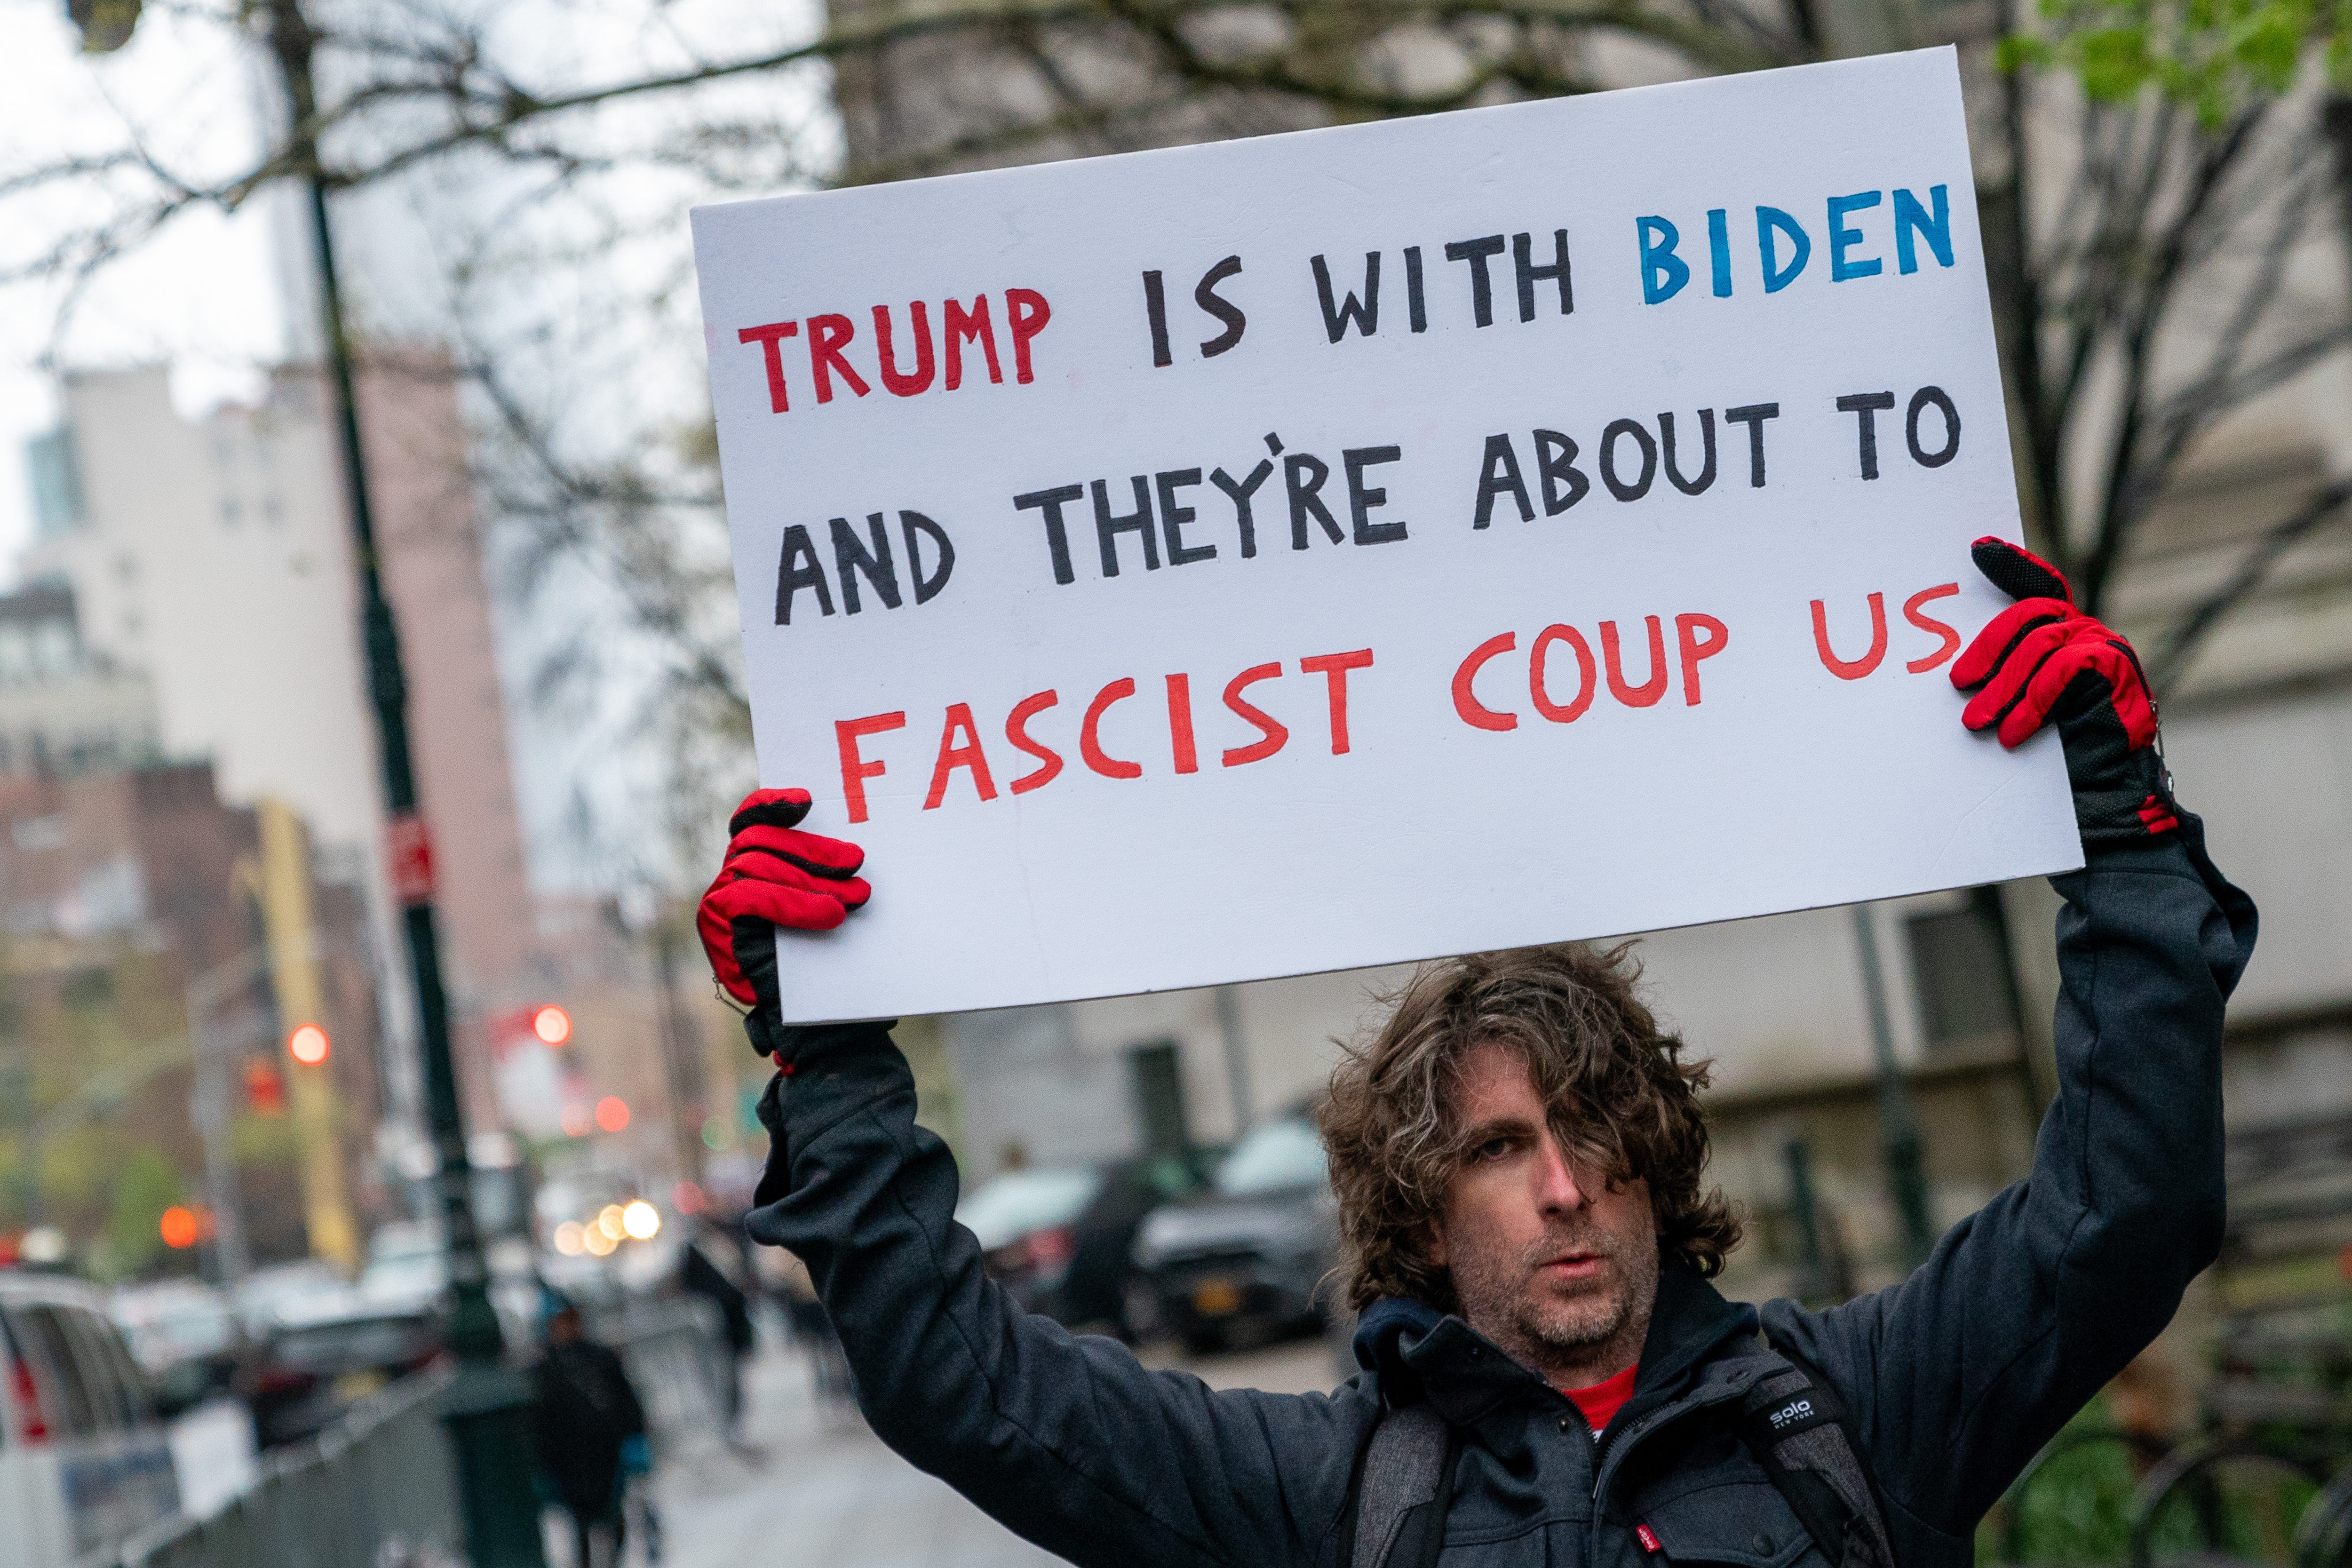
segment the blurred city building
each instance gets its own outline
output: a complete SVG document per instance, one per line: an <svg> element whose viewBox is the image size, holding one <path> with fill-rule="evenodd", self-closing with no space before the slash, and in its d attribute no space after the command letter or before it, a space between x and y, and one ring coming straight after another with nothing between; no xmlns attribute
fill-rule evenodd
<svg viewBox="0 0 2352 1568"><path fill-rule="evenodd" d="M121 671L105 656L92 653L82 639L75 599L70 587L47 584L0 596L0 773L19 772L69 776L94 770L141 764L161 760L160 721L152 685L144 677Z"/></svg>
<svg viewBox="0 0 2352 1568"><path fill-rule="evenodd" d="M86 1260L100 1273L128 1273L156 1263L165 1248L157 1223L167 1206L234 1202L250 1255L264 1259L301 1257L311 1249L296 1073L320 1072L331 1156L345 1203L381 1205L369 1131L383 1099L373 1056L374 994L363 912L350 885L320 882L293 827L291 871L310 906L313 994L306 1012L341 1048L316 1069L302 1069L286 1051L288 1018L268 958L263 811L224 805L208 764L160 764L76 773L0 771L0 1001L13 1022L0 1044L0 1142L8 1178L0 1187L0 1229L55 1223L92 1247ZM216 1158L226 1157L227 1186L209 1188L197 1101L207 1065L226 1094Z"/></svg>
<svg viewBox="0 0 2352 1568"><path fill-rule="evenodd" d="M494 1033L500 1113L509 1125L539 1142L552 1173L593 1164L617 1165L643 1174L652 1191L686 1180L737 1202L747 1200L765 1152L763 1135L751 1110L771 1070L747 1046L737 1015L718 999L701 951L689 931L615 898L572 894L541 900L531 999L499 1015ZM560 1041L534 1026L539 1011L552 1001L564 1014Z"/></svg>
<svg viewBox="0 0 2352 1568"><path fill-rule="evenodd" d="M274 371L258 403L182 417L162 366L68 374L58 428L30 444L37 536L21 562L26 586L0 601L0 783L20 771L29 788L114 790L131 815L169 778L216 778L236 843L221 874L174 887L192 930L226 931L171 975L126 978L141 996L177 998L195 977L310 921L320 973L306 973L300 947L282 948L215 1007L214 1030L277 1078L268 1126L241 1117L238 1146L269 1139L294 1179L255 1190L252 1250L264 1258L303 1245L349 1265L364 1237L339 1234L330 1186L362 1228L405 1217L432 1163L418 1125L408 963L382 866L383 805L338 448L316 372L297 364ZM762 1080L688 933L607 898L534 897L528 883L457 376L446 353L405 346L372 352L359 384L385 587L399 619L424 809L433 830L444 958L467 1109L478 1135L509 1129L547 1168L614 1170L664 1194L683 1179L746 1197L756 1170L751 1105ZM324 1113L265 1035L328 991L340 1173L304 1164L295 1126ZM98 910L108 931L137 929L155 882L132 861L90 860L64 891L41 895L61 910ZM288 824L306 870L299 889L263 874L272 822ZM180 1080L156 1104L177 1109L180 1144L191 1138L183 1050ZM0 867L0 893L22 900L16 877ZM200 1170L173 1144L173 1171Z"/></svg>
<svg viewBox="0 0 2352 1568"><path fill-rule="evenodd" d="M399 979L383 992L393 1048L385 1061L394 1110L413 1125L417 1090L409 1040L407 960L383 881L380 769L357 627L355 584L337 446L316 372L294 365L273 372L260 403L186 420L174 409L163 367L68 374L60 428L33 444L37 537L23 561L26 604L78 604L92 700L72 703L87 726L98 712L149 703L144 729L126 718L117 728L149 754L210 759L230 800L285 799L311 826L326 880L352 888L367 910L377 973ZM534 937L455 368L439 351L394 347L370 354L359 385L385 585L401 626L421 792L435 840L445 973L458 1019L461 1071L484 1127L491 1097L480 1016L524 974ZM8 734L15 689L0 684L0 737ZM12 647L0 614L0 673Z"/></svg>

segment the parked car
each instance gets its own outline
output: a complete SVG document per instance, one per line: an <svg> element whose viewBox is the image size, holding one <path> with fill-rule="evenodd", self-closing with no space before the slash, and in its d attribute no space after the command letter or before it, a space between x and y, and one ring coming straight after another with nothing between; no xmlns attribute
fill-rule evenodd
<svg viewBox="0 0 2352 1568"><path fill-rule="evenodd" d="M318 1258L258 1267L235 1287L236 1307L249 1337L260 1338L280 1321L302 1321L355 1309L357 1300L348 1280L331 1264Z"/></svg>
<svg viewBox="0 0 2352 1568"><path fill-rule="evenodd" d="M1104 1329L1131 1338L1148 1325L1129 1321L1129 1308L1135 1298L1132 1251L1139 1226L1154 1208L1197 1189L1198 1180L1181 1159L1124 1159L1089 1167L1013 1171L1002 1173L974 1191L959 1207L958 1216L982 1243L984 1267L1025 1310L1045 1313L1075 1329Z"/></svg>
<svg viewBox="0 0 2352 1568"><path fill-rule="evenodd" d="M108 1300L109 1315L122 1331L133 1354L147 1375L158 1412L167 1419L233 1389L247 1339L237 1312L224 1293L199 1281L183 1279L118 1289Z"/></svg>
<svg viewBox="0 0 2352 1568"><path fill-rule="evenodd" d="M177 1511L180 1498L166 1432L152 1407L144 1376L95 1290L57 1277L0 1273L0 1563L11 1568L62 1568L117 1546L135 1532Z"/></svg>
<svg viewBox="0 0 2352 1568"><path fill-rule="evenodd" d="M310 1319L279 1320L260 1346L248 1402L257 1444L264 1449L302 1440L324 1429L352 1406L402 1376L424 1368L444 1351L444 1323L436 1312L415 1308L375 1309L341 1309Z"/></svg>
<svg viewBox="0 0 2352 1568"><path fill-rule="evenodd" d="M1315 1126L1303 1117L1289 1117L1260 1126L1244 1136L1220 1163L1208 1193L1156 1210L1142 1222L1132 1254L1142 1279L1131 1318L1151 1313L1156 1330L1173 1334L1194 1352L1268 1340L1291 1331L1320 1327L1328 1308L1338 1252L1337 1206L1329 1187L1325 1154Z"/></svg>
<svg viewBox="0 0 2352 1568"><path fill-rule="evenodd" d="M368 1258L351 1291L361 1310L378 1313L443 1312L448 1309L449 1271L438 1227L410 1221L394 1221L383 1226L371 1237ZM517 1234L484 1237L484 1260L489 1271L488 1293L509 1344L534 1344L538 1334L541 1300L546 1284L529 1239Z"/></svg>

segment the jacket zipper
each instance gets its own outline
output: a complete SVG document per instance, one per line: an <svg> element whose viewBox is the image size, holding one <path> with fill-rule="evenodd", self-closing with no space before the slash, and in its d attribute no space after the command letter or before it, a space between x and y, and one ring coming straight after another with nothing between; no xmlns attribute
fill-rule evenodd
<svg viewBox="0 0 2352 1568"><path fill-rule="evenodd" d="M1591 1512L1586 1552L1587 1563L1599 1563L1599 1539L1605 1511L1601 1503L1602 1489L1610 1472L1610 1455L1631 1448L1688 1415L1733 1401L1744 1394L1752 1378L1723 1389L1703 1399L1686 1399L1653 1413L1636 1428L1629 1432L1622 1443L1612 1446L1609 1432L1604 1432L1595 1445Z"/></svg>

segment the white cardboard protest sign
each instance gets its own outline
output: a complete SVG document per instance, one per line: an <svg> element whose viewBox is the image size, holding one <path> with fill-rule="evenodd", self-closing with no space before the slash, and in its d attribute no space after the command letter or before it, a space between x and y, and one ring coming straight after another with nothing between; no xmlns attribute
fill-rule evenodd
<svg viewBox="0 0 2352 1568"><path fill-rule="evenodd" d="M2011 753L1960 728L1948 658L2003 603L1969 563L1972 537L2019 531L1957 68L1948 48L1396 121L699 209L694 231L762 781L814 793L811 828L864 843L877 895L842 931L783 945L783 1004L793 1020L950 1011L1213 984L1679 925L1966 885L2081 863L2054 736Z"/></svg>

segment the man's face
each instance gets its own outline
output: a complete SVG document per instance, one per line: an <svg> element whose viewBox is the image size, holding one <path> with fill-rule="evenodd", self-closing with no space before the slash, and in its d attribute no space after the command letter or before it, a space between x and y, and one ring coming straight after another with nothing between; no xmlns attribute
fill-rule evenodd
<svg viewBox="0 0 2352 1568"><path fill-rule="evenodd" d="M1449 1183L1430 1247L1431 1262L1450 1270L1467 1324L1559 1387L1580 1387L1604 1380L1638 1361L1654 1299L1659 1268L1656 1229L1645 1180L1633 1179L1612 1190L1555 1139L1523 1058L1500 1045L1473 1047L1461 1062L1450 1110L1468 1153Z"/></svg>

